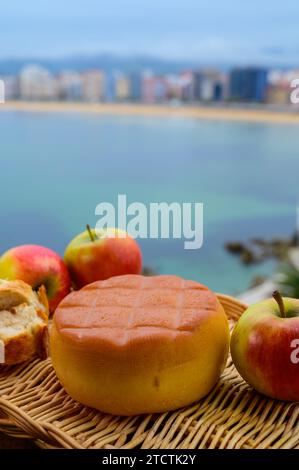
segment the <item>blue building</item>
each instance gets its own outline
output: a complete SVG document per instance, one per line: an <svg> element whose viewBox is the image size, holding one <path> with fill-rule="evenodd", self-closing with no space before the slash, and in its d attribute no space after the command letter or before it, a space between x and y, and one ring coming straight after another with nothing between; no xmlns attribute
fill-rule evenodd
<svg viewBox="0 0 299 470"><path fill-rule="evenodd" d="M265 101L266 97L267 87L267 79L268 73L267 69L263 68L253 67L248 67L246 68L236 68L232 70L230 74L229 87L229 95L232 100L254 102L261 102Z"/></svg>
<svg viewBox="0 0 299 470"><path fill-rule="evenodd" d="M105 81L105 87L104 98L106 102L115 102L117 98L117 92L116 88L117 80L119 73L119 72L114 70L106 74Z"/></svg>
<svg viewBox="0 0 299 470"><path fill-rule="evenodd" d="M130 99L135 102L140 102L142 99L143 79L143 77L141 73L137 72L133 72L129 75L130 89Z"/></svg>

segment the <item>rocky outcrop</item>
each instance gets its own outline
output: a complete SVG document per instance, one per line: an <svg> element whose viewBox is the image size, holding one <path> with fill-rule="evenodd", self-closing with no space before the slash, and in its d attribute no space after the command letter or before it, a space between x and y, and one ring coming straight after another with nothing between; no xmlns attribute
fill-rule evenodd
<svg viewBox="0 0 299 470"><path fill-rule="evenodd" d="M298 240L298 236L294 236L289 239L283 239L277 238L270 240L266 240L259 238L253 239L246 243L238 241L227 242L225 245L226 250L233 255L238 256L241 262L248 265L259 263L271 258L281 261L288 261L290 248L297 246Z"/></svg>

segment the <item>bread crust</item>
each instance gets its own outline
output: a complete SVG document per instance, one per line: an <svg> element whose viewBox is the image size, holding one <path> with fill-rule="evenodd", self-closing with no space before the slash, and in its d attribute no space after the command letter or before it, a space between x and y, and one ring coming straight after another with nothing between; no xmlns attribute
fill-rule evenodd
<svg viewBox="0 0 299 470"><path fill-rule="evenodd" d="M20 363L31 359L36 355L42 358L46 358L47 350L48 326L47 326L49 314L48 303L44 286L40 287L37 293L32 290L31 286L22 281L10 281L0 280L0 336L1 350L0 365L11 365ZM26 308L30 315L27 322L21 317ZM10 328L9 324L9 318L12 318L13 322ZM6 332L9 328L9 333Z"/></svg>

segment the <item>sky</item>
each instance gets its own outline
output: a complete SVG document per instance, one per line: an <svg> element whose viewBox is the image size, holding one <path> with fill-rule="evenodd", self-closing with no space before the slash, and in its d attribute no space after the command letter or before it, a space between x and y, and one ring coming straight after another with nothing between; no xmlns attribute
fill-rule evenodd
<svg viewBox="0 0 299 470"><path fill-rule="evenodd" d="M213 0L83 0L0 0L0 59L9 58L59 57L81 54L111 53L124 56L137 55L144 55L173 60L197 60L211 62L257 63L291 65L299 65L299 0Z"/></svg>

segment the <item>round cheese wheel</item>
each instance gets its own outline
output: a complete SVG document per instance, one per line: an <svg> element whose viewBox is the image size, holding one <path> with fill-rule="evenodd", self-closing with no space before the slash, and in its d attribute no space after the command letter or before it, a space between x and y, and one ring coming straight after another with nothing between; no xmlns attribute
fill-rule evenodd
<svg viewBox="0 0 299 470"><path fill-rule="evenodd" d="M125 275L89 284L79 291L69 294L60 304L55 312L50 337L51 354L53 365L60 381L67 392L76 400L86 405L111 414L130 415L168 411L188 405L206 395L216 383L226 363L229 345L229 331L227 317L215 294L201 284L174 276L159 276L147 277L136 275Z"/></svg>

